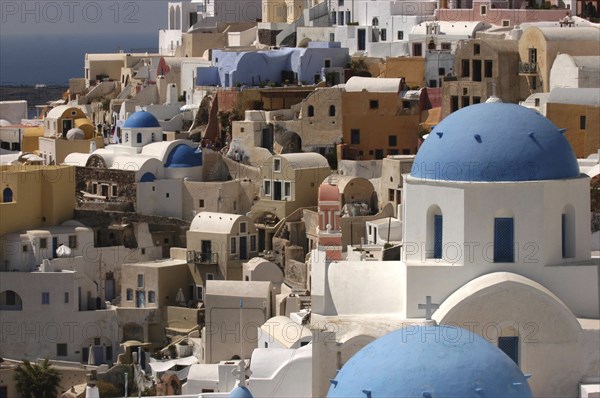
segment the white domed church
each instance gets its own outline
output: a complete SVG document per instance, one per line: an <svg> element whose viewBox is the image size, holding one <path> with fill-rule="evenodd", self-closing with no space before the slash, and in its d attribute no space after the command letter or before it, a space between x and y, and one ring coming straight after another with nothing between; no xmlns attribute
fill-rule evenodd
<svg viewBox="0 0 600 398"><path fill-rule="evenodd" d="M574 154L562 131L538 113L516 105L500 103L487 103L466 107L448 116L433 130L418 152L410 175L405 176L402 202L403 238L401 261L336 261L316 248L311 254L313 309L311 323L322 335L315 334L313 354L313 395L326 396L338 369L364 345L391 331L417 324L454 325L481 336L499 348L519 366L523 373L532 375L529 384L534 396L578 397L585 386L597 387L600 382L600 330L599 261L591 256L590 204L589 177L581 174ZM389 373L387 380L394 384L394 375Z"/></svg>

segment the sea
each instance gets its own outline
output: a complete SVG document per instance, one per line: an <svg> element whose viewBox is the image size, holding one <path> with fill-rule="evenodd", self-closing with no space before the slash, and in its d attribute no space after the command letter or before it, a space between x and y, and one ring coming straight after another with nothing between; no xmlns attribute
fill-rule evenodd
<svg viewBox="0 0 600 398"><path fill-rule="evenodd" d="M0 35L0 101L21 100L28 100L28 115L31 119L36 116L36 105L44 104L48 101L61 99L63 93L67 90L69 79L84 76L85 53L142 52L158 52L158 32L154 33L87 35L83 34L61 35L36 35L20 36Z"/></svg>

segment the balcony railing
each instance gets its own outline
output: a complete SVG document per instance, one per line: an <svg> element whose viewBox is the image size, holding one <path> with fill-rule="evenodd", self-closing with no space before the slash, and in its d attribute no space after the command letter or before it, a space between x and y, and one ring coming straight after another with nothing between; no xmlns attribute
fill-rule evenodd
<svg viewBox="0 0 600 398"><path fill-rule="evenodd" d="M537 74L537 63L531 63L519 62L519 73L522 74Z"/></svg>
<svg viewBox="0 0 600 398"><path fill-rule="evenodd" d="M187 251L187 259L188 263L201 264L218 264L218 253L213 253L209 252L207 253L203 253L195 251Z"/></svg>

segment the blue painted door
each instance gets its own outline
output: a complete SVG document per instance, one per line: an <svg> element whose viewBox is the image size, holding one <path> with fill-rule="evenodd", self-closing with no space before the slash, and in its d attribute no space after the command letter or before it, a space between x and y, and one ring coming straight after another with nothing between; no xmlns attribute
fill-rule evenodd
<svg viewBox="0 0 600 398"><path fill-rule="evenodd" d="M514 218L495 218L494 237L494 262L514 262Z"/></svg>
<svg viewBox="0 0 600 398"><path fill-rule="evenodd" d="M3 203L9 203L13 201L13 194L12 189L8 188L5 188L3 191Z"/></svg>
<svg viewBox="0 0 600 398"><path fill-rule="evenodd" d="M358 51L364 51L366 48L366 30L364 29L358 29Z"/></svg>
<svg viewBox="0 0 600 398"><path fill-rule="evenodd" d="M443 215L435 215L434 218L434 258L438 259L442 259L443 237L442 233L443 227Z"/></svg>

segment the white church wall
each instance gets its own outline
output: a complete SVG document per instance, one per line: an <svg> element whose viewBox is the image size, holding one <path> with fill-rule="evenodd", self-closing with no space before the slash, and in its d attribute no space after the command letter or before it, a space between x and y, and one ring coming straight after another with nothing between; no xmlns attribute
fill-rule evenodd
<svg viewBox="0 0 600 398"><path fill-rule="evenodd" d="M403 303L405 280L404 268L401 262L393 261L372 262L358 261L354 262L345 261L338 263L332 263L329 268L328 283L331 289L331 300L336 314L373 314L400 313L403 309Z"/></svg>
<svg viewBox="0 0 600 398"><path fill-rule="evenodd" d="M432 227L427 227L428 211L436 206L440 209L443 217L442 228L443 243L444 247L442 261L461 266L464 262L463 256L456 254L462 252L461 248L465 240L464 231L465 215L464 192L461 188L444 185L440 181L436 182L437 186L412 179L413 183L405 185L403 192L405 226L410 225L410 229L405 227L403 259L408 264L439 264L439 260L433 259L432 233ZM427 239L428 234L432 235ZM411 198L407 202L406 198Z"/></svg>

